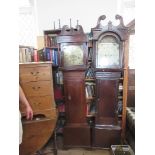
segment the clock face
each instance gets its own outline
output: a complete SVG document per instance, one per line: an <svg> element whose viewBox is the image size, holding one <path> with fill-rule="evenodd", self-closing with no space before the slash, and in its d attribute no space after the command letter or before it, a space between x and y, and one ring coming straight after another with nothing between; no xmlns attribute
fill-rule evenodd
<svg viewBox="0 0 155 155"><path fill-rule="evenodd" d="M120 60L119 50L120 48L118 43L114 41L114 39L110 39L106 40L102 41L104 42L100 42L97 44L97 48L96 63L96 68L112 68L119 67L120 63L119 58ZM109 40L113 40L113 41L110 42Z"/></svg>
<svg viewBox="0 0 155 155"><path fill-rule="evenodd" d="M83 55L84 51L83 50L83 46L81 45L64 45L63 47L62 45L62 49L64 56L63 55L64 59L64 66L72 66L77 65L81 65L85 64L83 62Z"/></svg>

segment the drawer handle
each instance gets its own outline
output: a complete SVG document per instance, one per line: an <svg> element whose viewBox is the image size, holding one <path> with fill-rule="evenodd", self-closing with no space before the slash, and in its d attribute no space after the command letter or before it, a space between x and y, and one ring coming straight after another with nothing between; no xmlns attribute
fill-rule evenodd
<svg viewBox="0 0 155 155"><path fill-rule="evenodd" d="M37 72L32 72L30 73L34 76L37 76L39 74L38 70Z"/></svg>
<svg viewBox="0 0 155 155"><path fill-rule="evenodd" d="M42 103L38 102L34 102L33 104L38 106L39 105Z"/></svg>
<svg viewBox="0 0 155 155"><path fill-rule="evenodd" d="M38 89L39 91L40 87L34 87L33 85L32 89L37 91Z"/></svg>

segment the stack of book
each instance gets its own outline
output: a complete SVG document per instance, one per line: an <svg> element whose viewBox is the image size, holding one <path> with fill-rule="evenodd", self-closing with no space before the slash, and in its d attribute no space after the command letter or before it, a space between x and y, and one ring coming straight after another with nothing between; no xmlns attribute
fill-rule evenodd
<svg viewBox="0 0 155 155"><path fill-rule="evenodd" d="M57 37L56 39L57 35L55 34L49 34L44 36L44 41L45 47L48 47L57 46Z"/></svg>
<svg viewBox="0 0 155 155"><path fill-rule="evenodd" d="M48 47L39 50L35 49L32 47L20 47L19 50L19 63L34 62L48 61L52 61L54 63L52 64L57 66L58 64L58 49L56 48L46 48Z"/></svg>
<svg viewBox="0 0 155 155"><path fill-rule="evenodd" d="M32 62L33 56L32 58L32 53L34 53L34 48L32 47L20 47L19 50L19 63Z"/></svg>

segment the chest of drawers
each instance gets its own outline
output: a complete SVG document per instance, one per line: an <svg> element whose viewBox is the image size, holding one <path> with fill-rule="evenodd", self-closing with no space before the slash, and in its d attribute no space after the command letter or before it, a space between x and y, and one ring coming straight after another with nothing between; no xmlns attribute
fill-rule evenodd
<svg viewBox="0 0 155 155"><path fill-rule="evenodd" d="M52 63L50 62L35 62L37 63L32 63L20 64L19 67L19 81L22 88L33 110L34 115L33 120L26 120L25 118L26 114L25 113L25 107L21 103L19 107L22 115L23 131L23 138L22 143L20 147L20 154L23 155L29 155L33 154L44 146L52 134L54 130L56 123L57 117L57 113L54 100L53 87L52 65Z"/></svg>
<svg viewBox="0 0 155 155"><path fill-rule="evenodd" d="M53 85L52 68L52 64L50 63L30 63L26 64L20 64L19 71L19 78L20 84L29 102L30 103L34 113L34 116L40 114L44 115L47 117L52 118L55 114L55 105L53 91ZM25 114L25 108L21 103L20 108L20 110L23 117Z"/></svg>

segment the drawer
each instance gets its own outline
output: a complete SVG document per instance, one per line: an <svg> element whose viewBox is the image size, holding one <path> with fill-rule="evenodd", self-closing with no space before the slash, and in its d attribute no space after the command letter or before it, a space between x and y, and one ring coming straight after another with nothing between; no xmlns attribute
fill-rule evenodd
<svg viewBox="0 0 155 155"><path fill-rule="evenodd" d="M32 65L23 65L25 66L20 66L19 70L19 74L20 82L38 81L47 80L51 80L51 75L52 67L49 65L36 66Z"/></svg>
<svg viewBox="0 0 155 155"><path fill-rule="evenodd" d="M33 110L33 111L44 110L48 109L55 108L54 98L53 100L52 96L42 96L40 97L27 97L28 100ZM20 108L21 112L24 112L25 110L25 106L22 104L20 104Z"/></svg>
<svg viewBox="0 0 155 155"><path fill-rule="evenodd" d="M33 82L21 83L21 87L22 87L25 93L25 94L27 97L32 96L39 96L37 97L42 96L53 95L53 89L51 81L40 81L38 82Z"/></svg>

